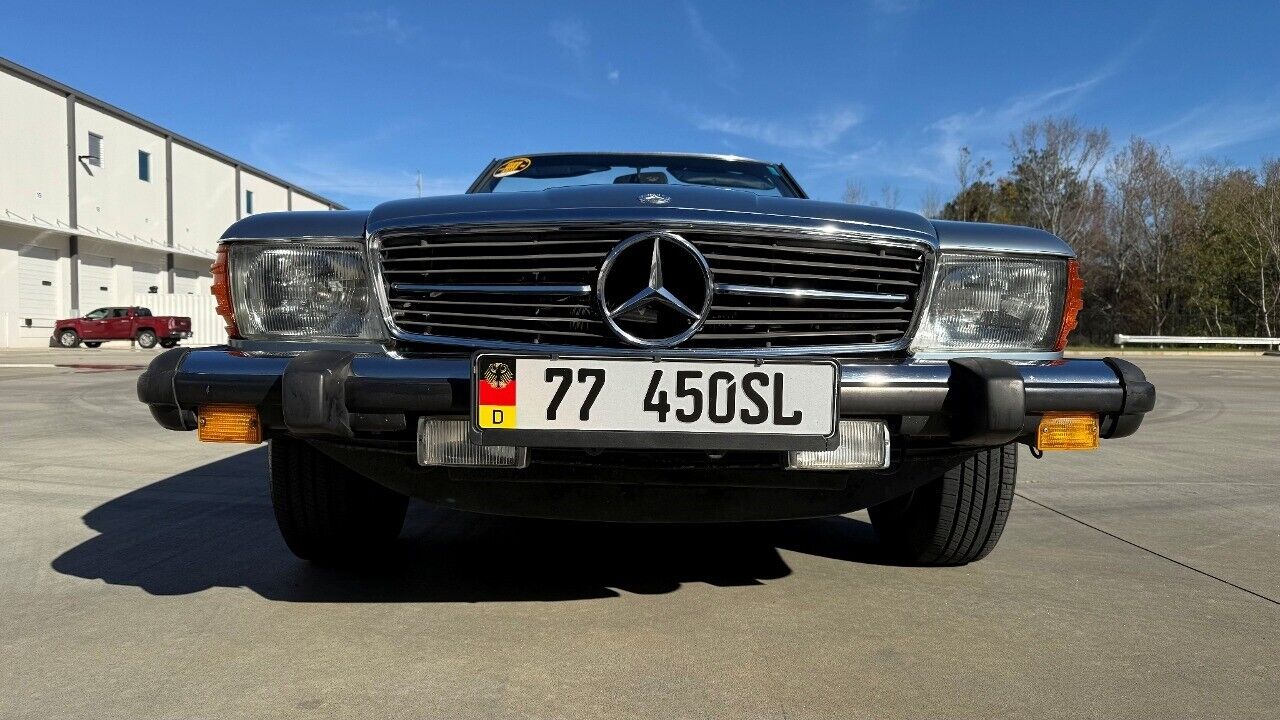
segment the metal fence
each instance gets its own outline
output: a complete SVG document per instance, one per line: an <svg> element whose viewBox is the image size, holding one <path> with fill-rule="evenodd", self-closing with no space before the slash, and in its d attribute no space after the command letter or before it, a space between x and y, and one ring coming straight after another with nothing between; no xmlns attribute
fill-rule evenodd
<svg viewBox="0 0 1280 720"><path fill-rule="evenodd" d="M1152 345L1186 345L1190 346L1221 345L1242 347L1251 346L1260 346L1280 348L1280 338L1246 337L1181 336L1139 335L1116 334L1113 341L1122 348L1127 344Z"/></svg>
<svg viewBox="0 0 1280 720"><path fill-rule="evenodd" d="M225 324L216 312L216 299L210 294L156 294L140 293L134 295L133 305L147 307L156 315L170 315L191 317L192 323L192 338L182 344L191 345L208 345L225 343L227 338Z"/></svg>

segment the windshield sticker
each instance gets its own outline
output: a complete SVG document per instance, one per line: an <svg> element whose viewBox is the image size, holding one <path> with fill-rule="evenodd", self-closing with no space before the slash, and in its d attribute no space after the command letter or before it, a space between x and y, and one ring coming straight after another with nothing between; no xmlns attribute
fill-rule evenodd
<svg viewBox="0 0 1280 720"><path fill-rule="evenodd" d="M502 163L493 173L493 177L498 178L506 177L512 175L522 172L531 166L532 162L528 157L520 157L508 160Z"/></svg>

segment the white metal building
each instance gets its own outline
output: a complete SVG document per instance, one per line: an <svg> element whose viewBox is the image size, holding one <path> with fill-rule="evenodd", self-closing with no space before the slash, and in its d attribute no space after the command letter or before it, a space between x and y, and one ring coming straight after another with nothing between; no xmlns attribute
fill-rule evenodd
<svg viewBox="0 0 1280 720"><path fill-rule="evenodd" d="M236 219L259 211L342 209L342 206L0 57L0 346L46 346L55 320L75 316L104 305L134 305L135 294L207 295L217 238Z"/></svg>

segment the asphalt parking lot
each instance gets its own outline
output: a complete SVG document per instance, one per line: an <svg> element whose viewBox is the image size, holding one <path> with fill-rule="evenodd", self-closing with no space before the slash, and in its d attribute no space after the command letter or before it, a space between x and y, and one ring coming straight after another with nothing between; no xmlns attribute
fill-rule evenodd
<svg viewBox="0 0 1280 720"><path fill-rule="evenodd" d="M1053 454L1037 461L1024 451L1013 516L1000 547L985 561L955 570L886 565L863 513L834 519L729 527L616 526L505 520L413 507L403 535L397 569L349 573L314 568L291 557L276 532L265 490L265 450L198 444L192 435L161 431L133 395L143 351L0 351L0 717L116 717L785 718L987 717L1276 717L1280 691L1280 358L1192 357L1136 359L1157 385L1161 400L1137 437L1104 445L1103 452Z"/></svg>

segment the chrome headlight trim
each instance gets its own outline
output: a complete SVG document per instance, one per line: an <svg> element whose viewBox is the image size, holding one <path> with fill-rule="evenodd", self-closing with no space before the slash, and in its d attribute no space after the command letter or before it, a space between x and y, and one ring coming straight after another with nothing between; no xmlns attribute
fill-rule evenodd
<svg viewBox="0 0 1280 720"><path fill-rule="evenodd" d="M967 249L962 251L945 250L938 253L928 295L919 315L919 321L911 345L911 353L919 358L943 358L975 353L1007 355L1027 359L1048 359L1062 356L1054 348L1065 301L1068 256L1031 253L981 252Z"/></svg>
<svg viewBox="0 0 1280 720"><path fill-rule="evenodd" d="M228 272L231 296L242 337L249 340L303 341L321 340L377 340L386 335L377 312L377 302L372 285L366 248L364 242L333 238L281 238L267 241L237 241L228 243Z"/></svg>

